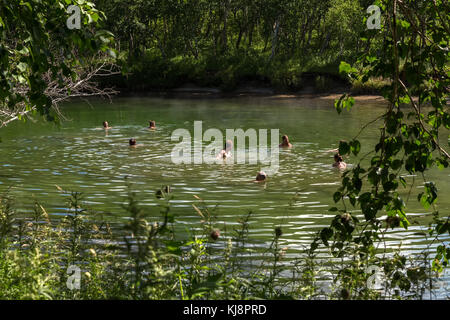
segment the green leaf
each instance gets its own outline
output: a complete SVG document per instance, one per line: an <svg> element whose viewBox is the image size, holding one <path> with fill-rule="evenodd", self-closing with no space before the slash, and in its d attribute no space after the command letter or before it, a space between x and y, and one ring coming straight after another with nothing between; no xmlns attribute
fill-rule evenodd
<svg viewBox="0 0 450 320"><path fill-rule="evenodd" d="M345 141L341 140L339 143L339 154L341 155L345 155L349 153L350 149L350 145Z"/></svg>
<svg viewBox="0 0 450 320"><path fill-rule="evenodd" d="M356 156L357 156L360 151L361 147L361 145L359 141L358 140L354 140L350 142L350 149L352 153Z"/></svg>
<svg viewBox="0 0 450 320"><path fill-rule="evenodd" d="M28 65L22 62L20 62L17 66L17 69L18 67L19 71L24 72L27 70L28 66Z"/></svg>
<svg viewBox="0 0 450 320"><path fill-rule="evenodd" d="M347 94L345 94L341 96L340 99L336 100L334 104L336 111L337 109L338 114L340 114L344 108L348 110L349 110L353 107L354 103L355 102L353 97L351 97Z"/></svg>
<svg viewBox="0 0 450 320"><path fill-rule="evenodd" d="M396 170L400 168L402 166L403 162L402 160L397 159L391 162L391 166L392 170Z"/></svg>
<svg viewBox="0 0 450 320"><path fill-rule="evenodd" d="M321 230L320 235L321 238L324 244L327 246L329 245L328 242L328 240L332 237L334 233L332 229L330 228L325 228Z"/></svg>
<svg viewBox="0 0 450 320"><path fill-rule="evenodd" d="M343 61L342 60L339 66L339 73L349 73L353 70L352 69L351 65Z"/></svg>
<svg viewBox="0 0 450 320"><path fill-rule="evenodd" d="M338 191L334 193L333 198L336 204L342 197L342 196L341 192Z"/></svg>
<svg viewBox="0 0 450 320"><path fill-rule="evenodd" d="M409 28L411 24L407 21L403 20L401 20L400 23L403 28L407 29Z"/></svg>

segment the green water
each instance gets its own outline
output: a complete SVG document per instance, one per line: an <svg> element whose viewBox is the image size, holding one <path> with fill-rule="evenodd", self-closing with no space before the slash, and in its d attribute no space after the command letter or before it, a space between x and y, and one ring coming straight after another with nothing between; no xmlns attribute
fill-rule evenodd
<svg viewBox="0 0 450 320"><path fill-rule="evenodd" d="M333 154L324 151L336 148L340 139L352 139L363 125L383 112L383 105L360 103L349 112L338 115L334 109L332 101L257 98L213 99L205 100L193 99L187 100L144 98L118 98L111 104L102 100L68 103L62 107L67 120L60 127L40 121L23 123L17 122L0 130L0 193L12 187L10 193L16 197L15 205L23 211L31 210L34 198L43 203L50 215L66 215L65 199L54 186L84 192L86 206L98 212L109 213L113 220L120 222L126 219L122 208L127 192L125 177L133 184L141 203L151 215L158 216L154 192L163 185L172 185L174 198L171 202L173 212L181 228L198 227L201 219L191 206L198 202L193 195L201 196L211 208L217 205L218 227L232 229L250 209L253 213L250 228L251 237L264 243L272 238L274 227L281 226L283 230L283 244L295 250L309 243L314 232L328 224L333 215L327 210L334 205L332 196L340 184L340 172L332 168ZM294 146L291 150L280 150L280 170L264 184L253 183L261 164L207 164L177 165L171 162L171 152L176 143L170 140L174 129L185 128L192 132L195 120L203 120L203 129L218 128L225 134L225 129L279 129L281 134L287 134ZM387 246L396 246L402 242L404 249L413 252L425 247L426 241L417 232L421 225L413 225L407 230L394 230L388 233ZM437 183L440 196L437 206L442 216L450 213L450 185L449 172L436 169L427 174L427 178ZM423 225L430 221L429 213L417 204L416 196L421 190L422 178L407 176L408 181L416 180L408 204L408 216ZM365 154L376 141L380 123L374 123L359 138L363 146L361 154ZM144 146L134 149L128 148L128 139L133 137ZM149 120L156 120L157 131L145 130ZM100 126L107 119L113 128L106 132ZM358 160L354 157L349 157L344 160L351 165ZM405 200L408 190L404 190ZM296 202L292 200L297 193Z"/></svg>

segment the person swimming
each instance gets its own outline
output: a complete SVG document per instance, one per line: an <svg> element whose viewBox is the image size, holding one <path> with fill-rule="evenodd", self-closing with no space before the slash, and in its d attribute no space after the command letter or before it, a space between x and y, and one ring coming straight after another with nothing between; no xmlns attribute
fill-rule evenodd
<svg viewBox="0 0 450 320"><path fill-rule="evenodd" d="M335 167L342 170L346 169L347 165L344 161L343 163L343 157L338 153L337 152L334 156L335 163L334 161L333 166L334 167Z"/></svg>
<svg viewBox="0 0 450 320"><path fill-rule="evenodd" d="M108 122L106 121L104 121L103 124L103 128L105 129L109 129L112 127L110 127Z"/></svg>
<svg viewBox="0 0 450 320"><path fill-rule="evenodd" d="M233 143L231 140L227 140L225 144L224 149L221 150L217 156L217 159L223 159L230 158L231 156L231 151L233 148Z"/></svg>
<svg viewBox="0 0 450 320"><path fill-rule="evenodd" d="M256 180L254 181L258 182L262 182L266 181L267 175L264 171L260 171L260 173L259 171L256 177Z"/></svg>
<svg viewBox="0 0 450 320"><path fill-rule="evenodd" d="M129 141L129 146L133 148L140 147L144 145L142 144L137 144L137 143L136 139L132 138Z"/></svg>
<svg viewBox="0 0 450 320"><path fill-rule="evenodd" d="M286 148L292 148L292 144L289 141L289 139L287 135L283 135L282 138L282 142L279 146L279 147Z"/></svg>
<svg viewBox="0 0 450 320"><path fill-rule="evenodd" d="M147 129L154 129L152 130L156 129L156 122L154 120L150 120L149 123L149 128Z"/></svg>

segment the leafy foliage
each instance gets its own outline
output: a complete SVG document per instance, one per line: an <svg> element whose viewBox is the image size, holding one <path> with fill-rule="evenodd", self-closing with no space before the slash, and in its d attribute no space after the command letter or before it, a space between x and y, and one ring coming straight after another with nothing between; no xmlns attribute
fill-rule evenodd
<svg viewBox="0 0 450 320"><path fill-rule="evenodd" d="M173 196L172 192L165 194L164 199L156 197L161 216L155 215L141 207L131 186L123 207L129 219L128 223L119 225L109 222L107 218L84 208L82 194L59 189L68 199L68 215L61 219L50 218L44 207L36 202L34 212L30 215L17 214L9 197L1 196L0 210L2 237L0 245L0 299L283 299L346 299L352 297L360 299L376 299L390 297L402 298L411 295L421 299L428 284L434 280L429 268L419 260L410 261L395 251L394 257L377 258L371 254L366 261L377 266L386 279L385 285L392 293L369 288L367 284L371 273L361 269L361 262L356 260L328 261L309 250L297 255L295 259L286 259L289 248L281 247L283 232L280 227L275 228L273 240L259 251L246 243L258 243L249 237L252 212L241 218L235 228L219 232L215 219L215 210L204 206L204 201L198 197L194 209L199 216L200 229L194 226L188 236L175 234L175 219L171 216L169 202ZM346 229L349 233L359 221L344 214L321 232L322 241L327 241L339 234L333 231ZM70 288L68 284L72 276L68 270L73 267L79 268L80 288ZM330 291L318 282L325 280L324 273L331 273L333 277L327 281L334 283ZM443 247L438 247L439 254L444 258ZM350 255L353 251L348 249L343 257ZM359 249L353 248L355 252L362 253Z"/></svg>
<svg viewBox="0 0 450 320"><path fill-rule="evenodd" d="M52 102L46 91L49 82L54 81L64 88L63 77L72 77L74 81L79 79L74 69L83 64L88 64L84 59L98 52L111 52L109 45L112 39L112 33L99 29L100 23L104 17L102 13L96 9L93 3L82 0L28 0L26 1L3 1L0 10L0 72L0 115L9 114L7 110L14 110L19 104L25 107L0 124L2 126L16 118L20 119L29 113L37 111L49 120L55 120L55 115L52 111ZM82 28L71 30L65 26L70 14L66 12L68 5L76 5L81 9ZM45 81L42 76L49 73L50 81Z"/></svg>
<svg viewBox="0 0 450 320"><path fill-rule="evenodd" d="M404 174L423 176L424 191L418 195L418 200L426 210L432 207L434 219L429 234L439 240L441 235L448 234L449 215L440 217L435 204L438 197L438 189L434 182L425 180L425 172L436 165L442 170L447 167L450 157L439 137L450 128L446 125L449 117L447 102L449 95L449 41L450 37L448 25L450 9L446 1L430 1L424 2L397 0L385 0L374 2L383 9L386 19L379 34L374 34L375 30L367 30L365 37L384 37L382 50L370 50L361 56L354 67L343 61L340 66L340 72L354 79L360 79L365 82L372 78L389 79L388 83L382 90L383 96L389 103L381 118L383 122L378 142L367 156L371 156L369 164L365 166L364 157L350 170L343 173L342 185L333 197L335 202L342 202L344 207L328 228L323 228L312 248L317 248L317 241L321 240L326 247L330 246L336 256L347 255L349 248L358 248L352 253L358 261L365 261L356 267L356 271L366 268L370 259L374 257L377 246L383 239L383 222L379 216L386 214L385 228L408 228L410 223L406 214L406 205L398 188L409 186ZM448 257L447 245L443 239L432 265L433 271L442 272L442 265L447 265ZM356 157L362 148L360 142L355 138L349 142L340 141L339 152L343 155L353 153ZM397 273L391 274L401 288L408 289L419 275L409 269L406 277ZM349 95L344 95L334 104L338 113L353 106L354 102ZM365 220L359 221L353 216L356 209L361 210ZM343 223L342 214L347 216ZM402 268L406 266L402 261Z"/></svg>

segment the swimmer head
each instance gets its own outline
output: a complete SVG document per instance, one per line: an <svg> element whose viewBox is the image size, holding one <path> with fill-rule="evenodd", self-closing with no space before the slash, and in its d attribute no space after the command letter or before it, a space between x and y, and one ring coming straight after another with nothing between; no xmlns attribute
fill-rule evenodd
<svg viewBox="0 0 450 320"><path fill-rule="evenodd" d="M343 162L343 160L342 156L338 153L337 152L334 156L335 163L336 162Z"/></svg>
<svg viewBox="0 0 450 320"><path fill-rule="evenodd" d="M103 122L103 127L105 128L109 128L109 123L106 121Z"/></svg>
<svg viewBox="0 0 450 320"><path fill-rule="evenodd" d="M136 139L133 138L129 140L129 145L132 146L136 145Z"/></svg>
<svg viewBox="0 0 450 320"><path fill-rule="evenodd" d="M265 181L267 177L267 175L264 171L260 171L260 173L259 171L256 177L256 181Z"/></svg>
<svg viewBox="0 0 450 320"><path fill-rule="evenodd" d="M289 137L287 135L283 135L282 138L282 143L278 146L281 147L286 147L291 148L292 146L292 145L289 140Z"/></svg>
<svg viewBox="0 0 450 320"><path fill-rule="evenodd" d="M154 120L150 120L149 123L149 128L156 128L156 122Z"/></svg>

